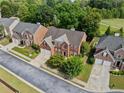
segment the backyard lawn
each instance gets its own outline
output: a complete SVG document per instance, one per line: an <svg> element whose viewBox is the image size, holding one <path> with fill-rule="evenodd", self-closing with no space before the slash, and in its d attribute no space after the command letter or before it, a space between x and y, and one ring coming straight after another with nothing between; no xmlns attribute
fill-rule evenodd
<svg viewBox="0 0 124 93"><path fill-rule="evenodd" d="M0 40L0 44L4 46L10 43L9 39L10 38L6 37Z"/></svg>
<svg viewBox="0 0 124 93"><path fill-rule="evenodd" d="M34 59L39 53L35 51L32 47L27 47L23 48L17 47L13 47L15 48L11 49L22 54L32 59Z"/></svg>
<svg viewBox="0 0 124 93"><path fill-rule="evenodd" d="M110 75L110 88L115 89L124 89L124 76L118 76Z"/></svg>
<svg viewBox="0 0 124 93"><path fill-rule="evenodd" d="M4 69L0 68L0 78L5 81L7 82L5 83L7 83L16 89L20 91L20 93L40 93L34 89L23 82L12 75L6 71ZM0 93L10 93L12 92L8 92L7 91L8 90L4 90L5 88L4 86L4 89L3 89L1 85L0 89ZM3 92L1 91L6 91L6 92Z"/></svg>
<svg viewBox="0 0 124 93"><path fill-rule="evenodd" d="M107 30L108 26L110 26L112 31L114 32L118 31L122 26L124 29L124 19L105 19L101 21L99 31L100 35L104 35L105 31Z"/></svg>
<svg viewBox="0 0 124 93"><path fill-rule="evenodd" d="M84 64L83 69L79 76L77 76L77 79L81 80L85 82L87 82L89 78L92 68L93 65L87 64L88 63Z"/></svg>

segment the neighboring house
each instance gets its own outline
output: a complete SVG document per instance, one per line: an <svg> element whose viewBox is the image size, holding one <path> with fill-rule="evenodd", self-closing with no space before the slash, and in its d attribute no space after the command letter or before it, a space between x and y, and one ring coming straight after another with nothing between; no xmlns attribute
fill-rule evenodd
<svg viewBox="0 0 124 93"><path fill-rule="evenodd" d="M87 37L85 33L86 32L73 31L64 29L60 29L55 27L50 27L46 35L45 36L45 37L40 46L45 49L48 50L50 50L52 55L56 54L54 53L59 53L65 56L75 55L79 55L80 53L80 49L83 41L84 42L86 41L86 37Z"/></svg>
<svg viewBox="0 0 124 93"><path fill-rule="evenodd" d="M95 59L96 59L95 63L97 64L108 65L106 66L111 66L112 69L117 69L124 70L124 38L116 36L105 36L101 37L97 46L96 47L96 51L94 55Z"/></svg>
<svg viewBox="0 0 124 93"><path fill-rule="evenodd" d="M5 34L6 35L12 36L13 32L12 31L15 26L19 23L19 18L13 17L9 18L0 18L0 26L1 24L4 28Z"/></svg>
<svg viewBox="0 0 124 93"><path fill-rule="evenodd" d="M28 46L32 45L33 43L39 45L40 45L42 40L47 32L48 29L40 24L39 23L35 24L31 23L19 22L15 27L13 30L13 34L12 39L14 43L18 44L22 44Z"/></svg>

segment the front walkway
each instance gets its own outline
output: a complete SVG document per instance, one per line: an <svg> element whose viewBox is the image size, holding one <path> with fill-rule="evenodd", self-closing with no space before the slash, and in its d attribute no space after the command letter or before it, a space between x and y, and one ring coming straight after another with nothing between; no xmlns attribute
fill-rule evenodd
<svg viewBox="0 0 124 93"><path fill-rule="evenodd" d="M31 64L39 68L40 68L40 66L46 62L50 57L51 55L50 51L43 49L41 49L41 51L39 55L34 59L32 59Z"/></svg>
<svg viewBox="0 0 124 93"><path fill-rule="evenodd" d="M86 88L90 89L94 91L96 91L99 92L97 91L101 92L105 91L109 91L109 72L110 68L111 67L102 65L94 64L90 77L88 82Z"/></svg>

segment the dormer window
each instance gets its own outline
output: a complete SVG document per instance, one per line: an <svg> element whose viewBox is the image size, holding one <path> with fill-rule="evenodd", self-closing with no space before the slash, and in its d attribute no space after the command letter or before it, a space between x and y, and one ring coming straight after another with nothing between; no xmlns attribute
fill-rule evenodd
<svg viewBox="0 0 124 93"><path fill-rule="evenodd" d="M104 52L103 55L105 58L107 56L107 52Z"/></svg>

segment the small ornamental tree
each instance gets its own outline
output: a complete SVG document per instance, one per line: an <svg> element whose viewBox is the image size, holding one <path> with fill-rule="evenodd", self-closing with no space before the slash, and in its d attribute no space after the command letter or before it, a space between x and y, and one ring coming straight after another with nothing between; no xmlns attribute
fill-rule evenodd
<svg viewBox="0 0 124 93"><path fill-rule="evenodd" d="M65 78L67 79L71 79L79 75L82 70L83 67L81 59L79 57L73 56L75 57L68 58L66 62L64 62L60 68L60 72L63 73Z"/></svg>
<svg viewBox="0 0 124 93"><path fill-rule="evenodd" d="M33 43L31 47L38 53L40 52L40 47L38 45L34 44Z"/></svg>
<svg viewBox="0 0 124 93"><path fill-rule="evenodd" d="M84 42L82 45L81 50L81 54L86 55L89 53L91 48L90 47L89 43L88 42Z"/></svg>
<svg viewBox="0 0 124 93"><path fill-rule="evenodd" d="M105 34L107 35L111 35L112 34L110 26L109 26L106 31Z"/></svg>
<svg viewBox="0 0 124 93"><path fill-rule="evenodd" d="M120 34L123 38L124 37L124 33L123 28L124 27L120 28Z"/></svg>
<svg viewBox="0 0 124 93"><path fill-rule="evenodd" d="M60 55L61 54L57 54L53 56L51 56L51 57L46 63L48 67L53 68L59 68L62 64L64 61L64 56Z"/></svg>

